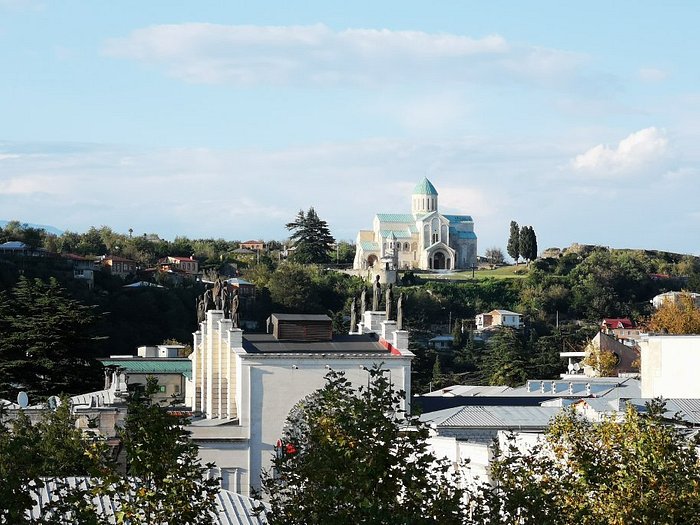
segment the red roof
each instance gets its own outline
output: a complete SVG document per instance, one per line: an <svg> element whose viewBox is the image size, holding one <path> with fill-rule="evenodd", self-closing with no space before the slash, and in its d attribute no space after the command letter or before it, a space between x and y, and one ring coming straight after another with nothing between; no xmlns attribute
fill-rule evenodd
<svg viewBox="0 0 700 525"><path fill-rule="evenodd" d="M603 326L610 329L623 328L628 329L634 327L634 325L630 319L626 318L605 318L602 323Z"/></svg>
<svg viewBox="0 0 700 525"><path fill-rule="evenodd" d="M94 258L86 257L75 254L69 253L65 253L67 254L61 254L61 257L71 260L76 261L94 261Z"/></svg>
<svg viewBox="0 0 700 525"><path fill-rule="evenodd" d="M110 260L114 262L124 262L136 264L136 262L132 260L118 256L108 256L104 258L105 261Z"/></svg>
<svg viewBox="0 0 700 525"><path fill-rule="evenodd" d="M249 241L242 242L241 245L250 244L263 244L265 243L261 240L247 240Z"/></svg>

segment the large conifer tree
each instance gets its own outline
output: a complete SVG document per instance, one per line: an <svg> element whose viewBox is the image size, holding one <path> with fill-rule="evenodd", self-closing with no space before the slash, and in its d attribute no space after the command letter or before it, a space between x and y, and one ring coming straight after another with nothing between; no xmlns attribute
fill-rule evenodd
<svg viewBox="0 0 700 525"><path fill-rule="evenodd" d="M327 223L319 218L312 206L305 214L301 209L293 222L286 224L286 228L293 232L289 239L293 241L295 249L293 259L298 262L305 263L323 263L330 262L331 258L331 252L335 241L329 230Z"/></svg>
<svg viewBox="0 0 700 525"><path fill-rule="evenodd" d="M19 390L24 390L34 399L63 393L72 394L87 392L99 388L104 380L100 363L92 358L94 349L93 330L96 318L92 308L70 298L53 277L48 283L38 279L31 280L21 277L11 293L0 293L0 397L14 398Z"/></svg>

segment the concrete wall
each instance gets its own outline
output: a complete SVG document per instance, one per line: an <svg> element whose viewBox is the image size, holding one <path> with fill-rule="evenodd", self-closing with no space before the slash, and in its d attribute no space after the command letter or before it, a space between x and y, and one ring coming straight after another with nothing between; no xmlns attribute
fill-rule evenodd
<svg viewBox="0 0 700 525"><path fill-rule="evenodd" d="M700 335L673 335L653 336L649 335L640 341L641 353L641 396L647 398L662 396L666 398L700 398L700 382L697 377L700 370Z"/></svg>

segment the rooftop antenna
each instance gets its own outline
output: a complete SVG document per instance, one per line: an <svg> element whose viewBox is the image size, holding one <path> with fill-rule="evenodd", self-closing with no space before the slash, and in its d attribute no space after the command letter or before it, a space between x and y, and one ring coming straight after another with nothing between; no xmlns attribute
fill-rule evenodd
<svg viewBox="0 0 700 525"><path fill-rule="evenodd" d="M20 407L21 408L25 408L29 405L27 392L21 391L20 391L17 396L17 403Z"/></svg>

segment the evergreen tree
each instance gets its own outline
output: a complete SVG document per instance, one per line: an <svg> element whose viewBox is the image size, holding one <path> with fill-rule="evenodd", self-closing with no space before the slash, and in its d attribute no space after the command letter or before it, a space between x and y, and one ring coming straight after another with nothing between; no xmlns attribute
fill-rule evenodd
<svg viewBox="0 0 700 525"><path fill-rule="evenodd" d="M355 389L342 373L329 372L325 387L303 400L289 415L283 437L278 441L273 459L273 469L263 475L263 491L268 497L270 508L266 515L270 525L325 525L329 523L340 525L364 523L379 525L410 524L419 525L439 523L454 525L466 523L465 492L451 473L451 466L447 460L440 460L428 451L426 442L430 429L415 417L406 415L401 409L403 394L392 389L389 374L379 368L369 370L368 385Z"/></svg>
<svg viewBox="0 0 700 525"><path fill-rule="evenodd" d="M432 385L433 389L440 388L442 383L442 372L440 360L439 355L436 354L432 374Z"/></svg>
<svg viewBox="0 0 700 525"><path fill-rule="evenodd" d="M331 261L331 252L335 241L329 230L327 223L319 218L312 206L305 214L303 210L300 210L294 222L286 224L286 228L294 233L289 237L294 243L295 249L293 259L298 262L305 263L325 263Z"/></svg>
<svg viewBox="0 0 700 525"><path fill-rule="evenodd" d="M525 349L520 336L514 329L506 327L500 327L488 342L487 351L481 363L482 372L489 385L496 385L519 386L527 379Z"/></svg>
<svg viewBox="0 0 700 525"><path fill-rule="evenodd" d="M537 245L536 236L534 230L531 226L523 226L520 231L519 244L520 252L521 256L529 262L537 258Z"/></svg>
<svg viewBox="0 0 700 525"><path fill-rule="evenodd" d="M520 246L520 230L518 225L516 221L511 221L510 226L510 232L508 241L507 246L507 252L509 255L517 263L521 253Z"/></svg>
<svg viewBox="0 0 700 525"><path fill-rule="evenodd" d="M94 340L91 333L96 321L92 308L68 297L64 290L53 277L47 283L39 279L31 280L21 277L10 294L0 292L0 397L12 398L22 389L35 399L63 393L71 394L99 389L103 381L102 365L93 358Z"/></svg>

